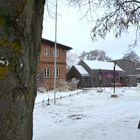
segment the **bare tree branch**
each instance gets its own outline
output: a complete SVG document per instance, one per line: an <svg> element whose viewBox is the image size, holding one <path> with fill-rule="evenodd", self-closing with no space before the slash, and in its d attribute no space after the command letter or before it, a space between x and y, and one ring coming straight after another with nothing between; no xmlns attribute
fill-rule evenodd
<svg viewBox="0 0 140 140"><path fill-rule="evenodd" d="M85 13L83 17L90 15L90 17L93 17L95 14L95 12L98 8L98 10L103 9L104 9L104 11L102 10L101 11L95 21L95 24L91 32L91 36L93 40L94 41L98 39L98 37L105 38L105 37L107 34L107 33L111 32L115 35L113 36L117 37L117 38L121 36L123 32L127 32L130 27L134 27L136 35L134 43L129 46L131 46L130 48L135 45L137 45L137 42L139 38L140 26L140 1L136 0L71 0L69 1L74 3L72 4L78 4L80 8L81 6L86 7L86 9Z"/></svg>

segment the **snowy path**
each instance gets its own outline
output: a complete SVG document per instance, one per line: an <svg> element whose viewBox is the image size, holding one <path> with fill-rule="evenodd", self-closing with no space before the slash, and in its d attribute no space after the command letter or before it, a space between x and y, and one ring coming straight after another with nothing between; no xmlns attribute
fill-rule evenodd
<svg viewBox="0 0 140 140"><path fill-rule="evenodd" d="M122 89L121 88L116 90L116 93L120 96L117 98L111 98L110 96L112 91L109 89L105 89L103 93L97 93L95 88L93 89L83 94L83 93L63 99L57 101L57 104L48 106L46 104L40 105L35 106L34 115L34 140L140 140L140 131L137 127L138 121L140 118L139 114L140 112L140 89L136 88L132 88Z"/></svg>

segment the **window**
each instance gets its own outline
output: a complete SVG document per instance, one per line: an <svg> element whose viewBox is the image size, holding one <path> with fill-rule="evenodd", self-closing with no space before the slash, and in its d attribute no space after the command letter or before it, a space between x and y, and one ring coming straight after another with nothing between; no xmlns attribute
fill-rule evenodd
<svg viewBox="0 0 140 140"><path fill-rule="evenodd" d="M119 80L119 78L115 78L117 79L114 81L118 82Z"/></svg>
<svg viewBox="0 0 140 140"><path fill-rule="evenodd" d="M56 57L59 57L59 50L56 50ZM55 57L55 49L53 54L54 54Z"/></svg>
<svg viewBox="0 0 140 140"><path fill-rule="evenodd" d="M120 82L123 82L123 77L120 77Z"/></svg>
<svg viewBox="0 0 140 140"><path fill-rule="evenodd" d="M44 55L45 57L49 57L50 55L50 50L49 49L45 49L44 51Z"/></svg>
<svg viewBox="0 0 140 140"><path fill-rule="evenodd" d="M44 77L46 78L50 78L50 68L45 68L44 71Z"/></svg>
<svg viewBox="0 0 140 140"><path fill-rule="evenodd" d="M84 78L85 82L88 82L88 78Z"/></svg>
<svg viewBox="0 0 140 140"><path fill-rule="evenodd" d="M105 80L108 81L109 81L109 77L105 77Z"/></svg>
<svg viewBox="0 0 140 140"><path fill-rule="evenodd" d="M114 78L111 78L111 82L114 82Z"/></svg>
<svg viewBox="0 0 140 140"><path fill-rule="evenodd" d="M54 74L54 78L56 75L56 78L59 78L59 69L57 67L54 71L55 73Z"/></svg>
<svg viewBox="0 0 140 140"><path fill-rule="evenodd" d="M66 50L64 48L63 53L63 55L66 55Z"/></svg>

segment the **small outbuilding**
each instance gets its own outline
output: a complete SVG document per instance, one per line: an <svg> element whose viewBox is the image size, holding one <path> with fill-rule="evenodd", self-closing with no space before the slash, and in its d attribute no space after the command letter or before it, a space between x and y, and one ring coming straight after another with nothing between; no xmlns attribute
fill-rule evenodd
<svg viewBox="0 0 140 140"><path fill-rule="evenodd" d="M91 76L90 75L85 68L81 65L73 65L67 74L67 80L69 81L70 80L71 82L72 78L76 78L78 81L78 85L76 86L84 88L85 87L90 87Z"/></svg>
<svg viewBox="0 0 140 140"><path fill-rule="evenodd" d="M114 62L121 68L125 71L123 81L121 82L123 82L125 86L136 86L137 84L137 77L135 63L133 61L125 59L120 59L112 61Z"/></svg>
<svg viewBox="0 0 140 140"><path fill-rule="evenodd" d="M79 65L76 65L72 66L67 75L67 80L72 80L70 79L75 78L79 80L79 84L81 88L88 87L97 87L102 86L104 87L113 86L114 80L114 74L115 76L115 83L119 85L123 85L125 83L121 82L123 81L125 71L116 64L114 64L114 62L97 61L91 60L83 60L79 62Z"/></svg>

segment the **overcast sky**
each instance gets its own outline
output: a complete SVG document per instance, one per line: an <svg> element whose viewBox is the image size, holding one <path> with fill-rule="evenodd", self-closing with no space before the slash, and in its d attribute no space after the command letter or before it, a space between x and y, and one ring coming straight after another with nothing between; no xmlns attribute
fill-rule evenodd
<svg viewBox="0 0 140 140"><path fill-rule="evenodd" d="M84 51L89 51L97 49L105 51L107 55L113 59L118 59L122 57L124 53L127 53L128 51L128 45L133 41L135 33L134 35L133 31L132 31L128 34L123 34L121 38L117 39L115 39L113 35L109 34L106 38L105 40L101 39L100 39L95 42L92 41L90 35L93 25L94 24L85 18L81 20L82 15L81 12L78 11L78 9L70 8L62 4L59 4L58 2L58 20L57 29L58 27L57 36L57 42L71 47L73 48L72 53L76 53L79 55ZM45 9L44 17L43 28L43 32L42 37L53 41L55 40L55 22L54 18L51 18L47 16L47 12ZM140 50L138 46L134 48L134 49L138 55L140 54Z"/></svg>

